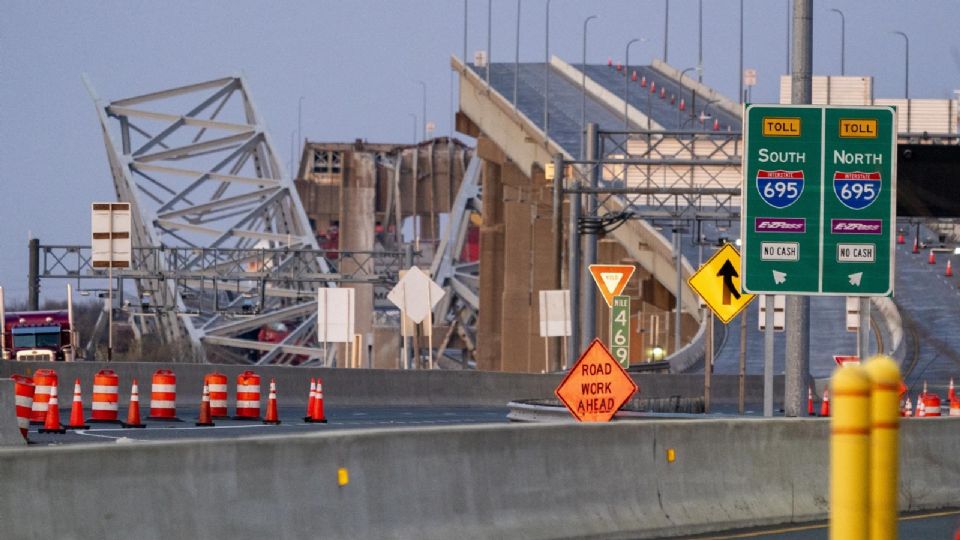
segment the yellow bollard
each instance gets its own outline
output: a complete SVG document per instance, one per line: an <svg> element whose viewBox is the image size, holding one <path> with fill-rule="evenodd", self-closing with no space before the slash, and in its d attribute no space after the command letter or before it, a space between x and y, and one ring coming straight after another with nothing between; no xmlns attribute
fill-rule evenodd
<svg viewBox="0 0 960 540"><path fill-rule="evenodd" d="M899 407L900 373L896 362L886 356L876 356L869 360L864 367L872 385L871 406L872 421L870 443L870 522L869 527L871 540L897 540L898 495Z"/></svg>
<svg viewBox="0 0 960 540"><path fill-rule="evenodd" d="M860 366L845 366L835 370L832 377L830 391L832 402L830 457L830 482L829 539L834 540L868 540L869 473L870 397L870 382L864 368Z"/></svg>

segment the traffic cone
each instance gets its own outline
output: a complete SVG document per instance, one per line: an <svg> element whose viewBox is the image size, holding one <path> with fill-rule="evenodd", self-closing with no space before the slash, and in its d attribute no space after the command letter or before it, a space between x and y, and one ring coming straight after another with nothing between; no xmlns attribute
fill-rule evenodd
<svg viewBox="0 0 960 540"><path fill-rule="evenodd" d="M813 397L812 387L808 385L808 395L807 408L808 416L815 416L814 402Z"/></svg>
<svg viewBox="0 0 960 540"><path fill-rule="evenodd" d="M276 389L275 380L271 379L269 390L268 401L266 416L263 421L264 424L279 425L281 422L278 417L277 404Z"/></svg>
<svg viewBox="0 0 960 540"><path fill-rule="evenodd" d="M631 81L635 81L634 82L638 80L638 76L636 70L633 70L632 73L631 77Z"/></svg>
<svg viewBox="0 0 960 540"><path fill-rule="evenodd" d="M608 67L613 67L613 65L612 58L609 58L608 56Z"/></svg>
<svg viewBox="0 0 960 540"><path fill-rule="evenodd" d="M120 424L124 428L145 428L145 425L141 421L139 403L138 384L137 379L133 379L131 389L130 402L129 400L127 421Z"/></svg>
<svg viewBox="0 0 960 540"><path fill-rule="evenodd" d="M676 96L675 94L671 94L670 104L673 105L676 103Z"/></svg>
<svg viewBox="0 0 960 540"><path fill-rule="evenodd" d="M908 417L912 417L913 415L913 410L912 403L908 395L905 400L905 411L903 415L903 416Z"/></svg>
<svg viewBox="0 0 960 540"><path fill-rule="evenodd" d="M78 377L75 381L74 394L69 425L65 427L68 429L88 429L91 427L84 423L82 404L82 399L80 383L80 379Z"/></svg>
<svg viewBox="0 0 960 540"><path fill-rule="evenodd" d="M680 111L684 111L685 109L685 99L683 98L681 98L679 105L679 109Z"/></svg>
<svg viewBox="0 0 960 540"><path fill-rule="evenodd" d="M904 233L899 233L897 237L897 243L901 245L904 244L905 244L905 238L903 234Z"/></svg>
<svg viewBox="0 0 960 540"><path fill-rule="evenodd" d="M656 86L655 81L651 81L650 84L650 91L651 93L655 93L656 91Z"/></svg>
<svg viewBox="0 0 960 540"><path fill-rule="evenodd" d="M916 417L922 417L926 416L925 414L925 410L924 406L922 402L922 398L923 394L919 394L917 398L915 414Z"/></svg>
<svg viewBox="0 0 960 540"><path fill-rule="evenodd" d="M316 423L327 423L327 419L325 417L323 400L322 379L318 377L317 380L315 401L314 402L314 407L309 422Z"/></svg>
<svg viewBox="0 0 960 540"><path fill-rule="evenodd" d="M647 81L645 76L641 76L640 85L642 87L646 87L647 85Z"/></svg>
<svg viewBox="0 0 960 540"><path fill-rule="evenodd" d="M316 378L311 378L309 394L306 416L302 419L306 422L310 422L312 418L313 411L315 403L316 389Z"/></svg>
<svg viewBox="0 0 960 540"><path fill-rule="evenodd" d="M666 92L665 87L661 87L659 97L662 99L664 99L666 95Z"/></svg>
<svg viewBox="0 0 960 540"><path fill-rule="evenodd" d="M618 72L622 72L623 70L623 64L618 62L616 65L616 69Z"/></svg>
<svg viewBox="0 0 960 540"><path fill-rule="evenodd" d="M209 392L209 388L207 384L203 385L200 411L199 418L195 425L207 427L216 425L212 420L211 415Z"/></svg>
<svg viewBox="0 0 960 540"><path fill-rule="evenodd" d="M50 397L43 427L39 428L38 433L57 433L62 434L66 433L66 429L61 425L59 411L57 393L57 387L55 384L51 389Z"/></svg>
<svg viewBox="0 0 960 540"><path fill-rule="evenodd" d="M928 262L928 264L932 265L936 264L936 260L934 251L931 249L929 253Z"/></svg>
<svg viewBox="0 0 960 540"><path fill-rule="evenodd" d="M951 377L949 381L948 392L948 400L952 402L956 400L956 394L954 384L954 379Z"/></svg>
<svg viewBox="0 0 960 540"><path fill-rule="evenodd" d="M951 277L953 276L952 265L950 260L948 260L946 265L945 274L946 277Z"/></svg>
<svg viewBox="0 0 960 540"><path fill-rule="evenodd" d="M829 388L824 388L820 414L821 417L830 417L829 393Z"/></svg>
<svg viewBox="0 0 960 540"><path fill-rule="evenodd" d="M714 119L713 126L713 131L718 131L719 129L719 121L718 119Z"/></svg>
<svg viewBox="0 0 960 540"><path fill-rule="evenodd" d="M915 238L912 251L913 254L918 254L919 252L919 245L918 240L919 239Z"/></svg>

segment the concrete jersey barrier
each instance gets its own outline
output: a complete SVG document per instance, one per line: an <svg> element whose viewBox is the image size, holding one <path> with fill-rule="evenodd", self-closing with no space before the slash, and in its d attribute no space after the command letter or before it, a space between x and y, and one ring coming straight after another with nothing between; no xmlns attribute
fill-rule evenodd
<svg viewBox="0 0 960 540"><path fill-rule="evenodd" d="M18 446L25 445L26 442L20 432L17 422L15 404L15 396L14 381L11 379L0 379L0 446Z"/></svg>
<svg viewBox="0 0 960 540"><path fill-rule="evenodd" d="M278 438L233 439L13 449L0 449L0 511L17 519L5 520L4 533L11 538L231 538L237 540L268 538L410 538L423 539L620 537L641 538L690 535L710 530L824 519L828 508L828 421L815 419L737 419L562 425L552 424L422 428L418 429L345 431ZM903 511L955 506L956 485L960 484L960 453L942 451L960 445L960 418L903 421L900 504ZM347 483L338 482L340 468L345 471Z"/></svg>

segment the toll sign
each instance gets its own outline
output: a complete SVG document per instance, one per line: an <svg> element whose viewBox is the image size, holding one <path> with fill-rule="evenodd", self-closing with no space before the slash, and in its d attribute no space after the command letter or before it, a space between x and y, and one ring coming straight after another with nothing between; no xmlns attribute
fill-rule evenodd
<svg viewBox="0 0 960 540"><path fill-rule="evenodd" d="M594 340L571 369L554 392L578 421L587 422L606 422L640 389L598 338Z"/></svg>

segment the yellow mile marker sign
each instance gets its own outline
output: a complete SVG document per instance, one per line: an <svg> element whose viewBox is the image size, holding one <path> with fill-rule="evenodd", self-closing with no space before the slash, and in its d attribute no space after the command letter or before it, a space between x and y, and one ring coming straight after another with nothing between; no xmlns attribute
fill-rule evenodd
<svg viewBox="0 0 960 540"><path fill-rule="evenodd" d="M726 244L707 261L688 280L688 284L702 297L704 301L723 323L727 323L751 302L756 296L742 291L739 270L741 266L740 254L732 244Z"/></svg>

